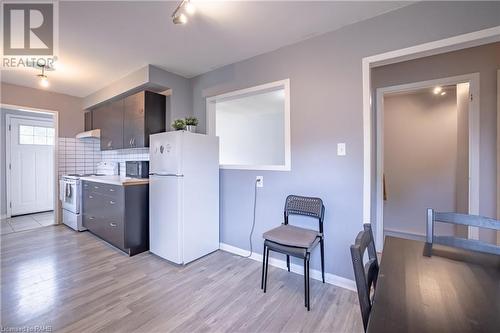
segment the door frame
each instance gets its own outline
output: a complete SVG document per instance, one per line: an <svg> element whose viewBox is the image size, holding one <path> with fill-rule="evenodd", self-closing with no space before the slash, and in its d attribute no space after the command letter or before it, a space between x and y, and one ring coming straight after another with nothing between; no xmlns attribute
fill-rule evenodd
<svg viewBox="0 0 500 333"><path fill-rule="evenodd" d="M497 71L497 218L500 219L500 68ZM500 231L497 231L497 244L500 245Z"/></svg>
<svg viewBox="0 0 500 333"><path fill-rule="evenodd" d="M372 135L374 128L372 102L371 69L375 67L429 56L500 41L500 26L496 26L490 28L433 41L382 53L362 58L362 94L363 116L363 211L361 223L371 223L372 219L372 196L375 182L372 182L372 174L375 170L375 164L373 152L374 148Z"/></svg>
<svg viewBox="0 0 500 333"><path fill-rule="evenodd" d="M54 150L53 154L54 176L54 196L53 200L54 214L54 223L59 225L60 212L59 202L58 169L58 144L59 132L58 130L59 126L58 111L28 107L24 106L0 103L0 108L7 109L37 113L51 114L53 118L54 130ZM8 168L8 163L10 163L10 133L5 127L6 162L6 188L7 200L10 196L10 177L7 176ZM12 117L30 119L38 119L40 118L21 115L10 115L6 114L6 127L7 125L7 119ZM7 218L11 217L11 209L9 204L7 204ZM2 181L0 178L0 186Z"/></svg>
<svg viewBox="0 0 500 333"><path fill-rule="evenodd" d="M469 96L472 96L469 103L468 114L469 152L468 156L469 170L468 197L468 214L479 215L479 195L480 147L479 143L480 139L480 73L472 73L463 75L423 81L385 87L376 89L376 106L375 110L376 122L376 208L375 216L376 232L375 236L377 249L382 250L383 246L384 232L383 208L384 210L383 190L384 150L384 95L388 93L413 91L419 89L458 84L461 83L469 83ZM468 238L477 240L479 237L479 230L475 227L469 227L468 232Z"/></svg>

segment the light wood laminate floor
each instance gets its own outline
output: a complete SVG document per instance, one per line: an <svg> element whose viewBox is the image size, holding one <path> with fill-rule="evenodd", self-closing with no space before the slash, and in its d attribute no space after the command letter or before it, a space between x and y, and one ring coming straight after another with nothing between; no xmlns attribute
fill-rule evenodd
<svg viewBox="0 0 500 333"><path fill-rule="evenodd" d="M1 236L1 327L18 327L49 326L53 331L72 332L253 332L362 332L362 327L356 293L311 279L311 311L307 312L303 304L303 276L270 267L268 286L268 291L265 295L260 288L261 265L257 262L220 251L209 255L184 267L175 266L149 253L128 257L87 232L76 233L63 225L45 227Z"/></svg>

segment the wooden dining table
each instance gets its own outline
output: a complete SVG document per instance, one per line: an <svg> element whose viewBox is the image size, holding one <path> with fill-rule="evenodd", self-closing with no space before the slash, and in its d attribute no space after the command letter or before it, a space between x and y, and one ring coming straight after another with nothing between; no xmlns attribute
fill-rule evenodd
<svg viewBox="0 0 500 333"><path fill-rule="evenodd" d="M470 332L500 332L500 256L436 245L430 248L423 242L386 236L384 245L377 284L367 329L369 333L414 332L422 333L429 332L449 333Z"/></svg>

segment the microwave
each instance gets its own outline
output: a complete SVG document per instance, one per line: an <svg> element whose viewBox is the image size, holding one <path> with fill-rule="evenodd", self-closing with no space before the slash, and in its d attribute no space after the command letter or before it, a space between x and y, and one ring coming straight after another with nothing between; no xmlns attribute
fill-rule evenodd
<svg viewBox="0 0 500 333"><path fill-rule="evenodd" d="M126 177L139 178L149 178L149 161L127 161L125 162L126 170Z"/></svg>

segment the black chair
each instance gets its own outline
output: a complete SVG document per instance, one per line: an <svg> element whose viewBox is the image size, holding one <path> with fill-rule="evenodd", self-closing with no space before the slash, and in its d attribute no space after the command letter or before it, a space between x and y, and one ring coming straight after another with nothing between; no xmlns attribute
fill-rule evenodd
<svg viewBox="0 0 500 333"><path fill-rule="evenodd" d="M321 251L321 259L322 281L325 282L324 273L324 242L323 229L324 213L325 209L322 200L318 198L289 195L286 199L284 211L284 223L278 227L268 231L263 234L264 241L263 264L262 273L261 288L266 293L269 255L270 251L278 252L286 255L287 267L290 272L290 256L300 258L304 260L304 275L305 305L308 311L310 310L309 281L309 263L311 252L319 242ZM311 217L319 220L319 227L318 231L289 225L289 215L299 215Z"/></svg>
<svg viewBox="0 0 500 333"><path fill-rule="evenodd" d="M372 287L374 292L376 287L379 269L379 267L372 231L370 224L364 224L364 230L358 233L355 242L350 248L359 301L363 323L365 332L368 324L368 321L372 306L372 299L371 295ZM365 265L363 262L364 253L368 248L368 261Z"/></svg>
<svg viewBox="0 0 500 333"><path fill-rule="evenodd" d="M477 240L460 238L451 236L434 236L434 226L435 222L440 222L452 224L485 228L500 231L500 221L482 216L464 214L449 212L437 212L429 208L427 211L427 225L426 236L427 250L430 251L434 243L476 251L500 255L500 246L498 246Z"/></svg>

